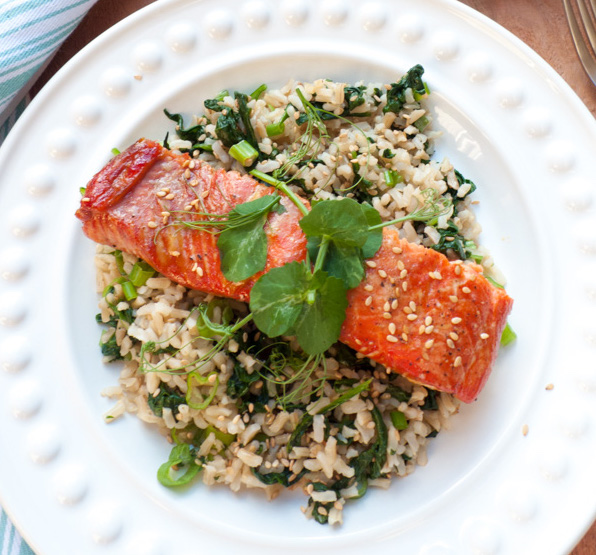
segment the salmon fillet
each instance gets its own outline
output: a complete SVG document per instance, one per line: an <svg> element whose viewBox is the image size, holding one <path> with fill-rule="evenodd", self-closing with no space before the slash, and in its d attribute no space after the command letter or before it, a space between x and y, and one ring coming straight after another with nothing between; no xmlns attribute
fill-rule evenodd
<svg viewBox="0 0 596 555"><path fill-rule="evenodd" d="M416 382L454 395L464 402L474 401L486 382L498 353L500 338L513 302L504 290L494 286L482 275L482 267L473 263L451 262L441 253L400 239L396 229L384 228L382 247L367 263L366 278L348 293L348 306L340 340L357 351ZM216 236L208 232L166 225L176 211L199 205L201 211L224 215L237 205L274 192L250 177L211 168L208 164L171 152L157 143L142 139L113 159L89 183L76 215L83 223L83 231L92 240L134 254L177 283L206 292L247 302L252 286L261 275L274 267L306 259L306 239L299 225L301 214L292 202L282 194L283 214L270 213L265 228L269 239L266 270L242 282L232 283L222 275Z"/></svg>
<svg viewBox="0 0 596 555"><path fill-rule="evenodd" d="M175 154L154 141L142 139L112 159L89 183L76 215L83 223L83 231L91 239L101 244L109 245L142 258L156 270L182 285L216 295L248 302L252 286L262 274L273 268L295 260L304 260L306 251L306 239L298 224L301 215L296 206L286 197L282 195L281 203L285 209L284 214L270 213L265 227L268 243L266 267L263 271L242 282L229 282L221 272L217 236L207 231L189 229L178 225L168 226L177 216L178 211L198 210L205 213L226 214L238 205L275 192L273 188L258 184L250 177L222 170L215 170L207 164L190 158L187 154Z"/></svg>
<svg viewBox="0 0 596 555"><path fill-rule="evenodd" d="M373 258L367 261L366 277L358 286L348 292L348 306L340 337L341 341L359 352L414 381L435 389L451 393L464 402L474 401L486 382L498 353L500 338L513 302L504 290L494 286L482 275L482 267L473 263L451 262L441 253L400 239L397 230L385 228L382 246Z"/></svg>

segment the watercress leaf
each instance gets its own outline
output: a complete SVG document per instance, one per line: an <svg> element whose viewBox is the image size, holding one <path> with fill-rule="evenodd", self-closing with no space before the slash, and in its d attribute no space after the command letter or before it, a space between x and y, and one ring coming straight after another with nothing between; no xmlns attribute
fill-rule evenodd
<svg viewBox="0 0 596 555"><path fill-rule="evenodd" d="M329 275L320 269L313 277L313 284L317 283L313 302L303 302L302 309L294 327L298 342L306 354L315 355L323 352L338 340L345 317L345 312L348 304L346 296L347 290L342 280Z"/></svg>
<svg viewBox="0 0 596 555"><path fill-rule="evenodd" d="M365 243L362 247L362 254L364 258L370 258L374 256L381 246L383 237L383 232L381 228L368 232L367 238ZM366 203L360 205L366 219L368 226L371 227L382 223L382 219L378 211L373 207Z"/></svg>
<svg viewBox="0 0 596 555"><path fill-rule="evenodd" d="M365 276L365 272L363 264L362 249L359 247L344 247L338 246L334 243L331 243L328 249L323 268L329 275L341 279L348 290L357 286Z"/></svg>
<svg viewBox="0 0 596 555"><path fill-rule="evenodd" d="M300 220L300 225L305 234L310 237L319 237L328 236L332 242L339 246L356 246L361 247L366 242L368 233L368 224L365 216L358 202L349 198L338 200L325 200L315 205L307 216Z"/></svg>
<svg viewBox="0 0 596 555"><path fill-rule="evenodd" d="M222 274L230 281L237 282L247 279L265 268L268 250L267 237L264 227L268 214L279 201L280 197L276 195L267 195L255 200L238 205L229 213L228 218L230 225L219 234L217 243L220 253Z"/></svg>
<svg viewBox="0 0 596 555"><path fill-rule="evenodd" d="M292 262L281 267L274 268L259 278L251 290L250 301L250 307L256 326L270 337L275 337L287 333L291 329L300 314L305 297L309 287L310 271L304 263Z"/></svg>

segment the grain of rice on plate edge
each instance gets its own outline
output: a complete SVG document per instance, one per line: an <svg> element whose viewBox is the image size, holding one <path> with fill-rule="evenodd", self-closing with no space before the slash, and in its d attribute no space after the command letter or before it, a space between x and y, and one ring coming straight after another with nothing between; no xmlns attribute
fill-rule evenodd
<svg viewBox="0 0 596 555"><path fill-rule="evenodd" d="M102 392L116 403L104 416L110 422L129 412L157 428L173 446L170 456L158 470L158 480L166 487L182 487L201 478L206 485L225 484L233 490L257 487L273 500L285 489L301 489L308 498L303 513L321 523L342 524L344 504L365 494L369 486L388 488L393 477L404 477L427 462L426 448L430 439L447 428L460 403L454 396L411 381L337 341L322 354L307 355L294 336L267 337L248 317L249 305L182 286L133 255L105 245L98 245L95 259L100 312L96 318L103 326L101 346L105 362L121 361L118 384ZM431 114L424 104L429 92L417 65L394 84L347 84L321 79L309 84L292 80L277 91L262 86L250 95L224 92L205 102L205 112L191 118L165 112L177 127L163 142L174 153L190 153L185 167L191 188L196 165L207 163L214 168L245 173L254 169L261 180L280 181L315 208L319 201L346 198L374 207L383 222L393 222L401 240L439 252L463 265L480 264L487 279L501 285L505 283L488 251L479 243L480 226L473 212L475 184L461 175L448 160L432 160L433 142L441 134L431 130ZM412 301L403 311L409 321L421 322L412 335L423 337L425 349L433 348L436 322ZM387 343L408 342L390 317L383 324ZM176 223L177 214L164 209L153 227L156 233ZM388 300L380 314L391 314L407 287L397 283L398 295ZM184 210L198 214L206 196L199 194ZM377 291L368 281L363 289L371 295L362 304L370 307ZM454 330L447 339L455 350L462 335ZM375 270L375 261L361 259L362 272ZM155 193L164 203L172 193L165 187ZM505 344L515 337L508 325L502 335ZM191 269L203 278L204 267L197 261ZM231 330L236 322L246 320L246 326ZM171 257L183 257L184 252L170 251ZM461 318L453 315L452 324L461 324ZM399 276L408 274L398 263ZM378 277L387 278L385 270L379 269ZM402 248L393 246L396 257Z"/></svg>

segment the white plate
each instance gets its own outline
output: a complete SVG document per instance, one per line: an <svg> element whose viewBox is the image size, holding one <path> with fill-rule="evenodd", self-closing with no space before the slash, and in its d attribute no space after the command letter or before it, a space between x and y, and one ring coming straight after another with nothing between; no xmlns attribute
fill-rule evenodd
<svg viewBox="0 0 596 555"><path fill-rule="evenodd" d="M387 1L314 0L188 1L159 1L112 28L68 64L33 102L3 146L0 158L0 500L28 541L41 555L101 554L260 553L423 553L568 553L596 516L596 401L596 240L593 156L596 146L596 127L592 116L553 70L517 39L477 13L451 0ZM515 306L510 320L520 339L500 355L494 374L476 404L463 407L452 428L432 442L428 465L385 491L375 491L347 507L343 528L324 527L305 519L298 508L305 501L300 492L270 503L258 496L198 486L182 494L162 488L154 478L157 466L168 457L169 444L130 416L107 427L100 417L110 404L98 392L116 381L116 370L100 363L91 243L84 238L73 215L79 199L79 189L108 158L113 147L123 148L140 136L161 139L171 124L161 113L162 107L190 114L222 88L251 90L263 82L280 84L290 77L390 81L418 62L425 66L437 126L445 131L436 156L448 155L464 175L477 182L484 239L508 278Z"/></svg>

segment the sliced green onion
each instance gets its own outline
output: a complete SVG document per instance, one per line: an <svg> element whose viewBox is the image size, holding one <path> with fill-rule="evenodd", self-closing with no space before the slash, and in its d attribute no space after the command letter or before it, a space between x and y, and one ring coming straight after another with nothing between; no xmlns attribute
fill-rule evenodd
<svg viewBox="0 0 596 555"><path fill-rule="evenodd" d="M413 91L413 95L415 100L418 101L425 96L431 93L426 82L424 82L424 84L425 94L421 94L416 91Z"/></svg>
<svg viewBox="0 0 596 555"><path fill-rule="evenodd" d="M258 152L247 140L243 140L238 143L232 146L229 151L230 155L238 161L245 167L251 166L258 156Z"/></svg>
<svg viewBox="0 0 596 555"><path fill-rule="evenodd" d="M249 96L255 100L259 98L263 92L267 89L267 85L265 84L261 84L258 88L253 91Z"/></svg>
<svg viewBox="0 0 596 555"><path fill-rule="evenodd" d="M80 187L79 191L80 191L81 196L84 196L86 192L86 187Z"/></svg>
<svg viewBox="0 0 596 555"><path fill-rule="evenodd" d="M129 281L124 281L121 286L122 286L122 290L126 300L130 301L134 299L138 297L137 292L135 286Z"/></svg>
<svg viewBox="0 0 596 555"><path fill-rule="evenodd" d="M186 403L190 408L198 410L204 410L210 405L214 398L219 385L219 378L216 372L212 372L205 376L203 376L195 372L191 372L187 378L187 384ZM208 396L205 398L201 395L193 385L193 380L195 381L197 386L212 385L212 388ZM200 401L196 402L192 398L200 397ZM215 380L211 381L211 376L215 376Z"/></svg>
<svg viewBox="0 0 596 555"><path fill-rule="evenodd" d="M150 278L154 275L155 271L150 265L143 261L139 261L134 264L132 269L129 275L129 280L135 287L139 287L145 284L149 278Z"/></svg>
<svg viewBox="0 0 596 555"><path fill-rule="evenodd" d="M283 134L285 130L285 121L288 117L287 109L281 118L278 122L270 124L266 126L266 132L268 137L275 137Z"/></svg>
<svg viewBox="0 0 596 555"><path fill-rule="evenodd" d="M190 482L202 467L195 462L194 456L194 452L187 443L174 446L170 454L168 461L160 466L157 473L158 480L163 486L172 487L184 485ZM174 475L171 474L174 470Z"/></svg>
<svg viewBox="0 0 596 555"><path fill-rule="evenodd" d="M114 147L111 151L111 153L115 156L119 155L122 152L119 149L115 148Z"/></svg>
<svg viewBox="0 0 596 555"><path fill-rule="evenodd" d="M501 346L506 346L513 342L517 337L517 335L512 328L509 323L507 323L502 333L500 342Z"/></svg>
<svg viewBox="0 0 596 555"><path fill-rule="evenodd" d="M205 428L203 437L206 438L212 433L213 433L216 439L222 442L225 447L227 447L236 439L236 435L223 432L216 428L211 425L209 425Z"/></svg>
<svg viewBox="0 0 596 555"><path fill-rule="evenodd" d="M397 410L390 412L390 416L392 423L396 430L405 430L408 426L408 422L403 412Z"/></svg>
<svg viewBox="0 0 596 555"><path fill-rule="evenodd" d="M119 272L122 276L126 276L126 271L125 273L124 266L123 255L121 251L120 250L116 250L113 254L116 262L117 268Z"/></svg>
<svg viewBox="0 0 596 555"><path fill-rule="evenodd" d="M212 152L213 150L213 145L204 143L205 144L197 144L193 145L192 149L199 149L208 152Z"/></svg>
<svg viewBox="0 0 596 555"><path fill-rule="evenodd" d="M426 116L422 116L413 124L420 132L424 131L424 129L428 126L429 122L430 122L428 117Z"/></svg>
<svg viewBox="0 0 596 555"><path fill-rule="evenodd" d="M469 251L470 251L470 258L475 262L479 264L481 263L483 259L482 255L476 253L476 249L478 248L474 241L470 240L466 240L464 244L465 248Z"/></svg>
<svg viewBox="0 0 596 555"><path fill-rule="evenodd" d="M391 188L398 184L404 182L403 178L400 173L395 170L389 169L384 171L384 179L386 186Z"/></svg>

